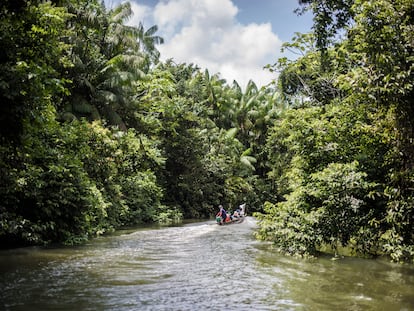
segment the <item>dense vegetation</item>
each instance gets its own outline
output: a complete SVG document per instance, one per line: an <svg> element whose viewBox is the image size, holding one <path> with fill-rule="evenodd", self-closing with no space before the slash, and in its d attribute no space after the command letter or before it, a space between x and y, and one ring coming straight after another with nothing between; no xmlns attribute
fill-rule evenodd
<svg viewBox="0 0 414 311"><path fill-rule="evenodd" d="M365 256L388 255L395 261L413 261L414 255L414 176L413 111L414 61L414 2L410 0L381 0L377 1L353 0L308 0L300 2L314 12L314 34L300 35L284 47L303 53L296 61L280 60L269 69L281 71L278 83L286 99L292 108L285 112L270 131L266 144L271 170L270 175L276 184L278 194L284 197L283 201L265 203L263 215L259 215L261 226L258 236L273 241L284 252L303 255L314 254L321 250L330 249L336 252L343 247L351 248L355 254Z"/></svg>
<svg viewBox="0 0 414 311"><path fill-rule="evenodd" d="M252 81L244 91L236 82L230 86L220 78L191 64L160 63L156 46L164 40L156 35L157 28L129 27L125 23L132 13L128 2L108 11L99 1L9 1L1 2L1 61L0 86L1 90L0 155L1 182L0 187L0 240L2 246L11 246L60 242L72 244L117 228L145 222L165 222L194 217L209 217L215 213L219 202L231 208L246 200L258 206L264 199L255 188L266 188L255 173L255 165L265 173L265 165L251 155L257 151L258 142L263 142L276 102L272 90L259 90Z"/></svg>
<svg viewBox="0 0 414 311"><path fill-rule="evenodd" d="M156 34L158 28L128 27L126 23L132 12L128 2L109 10L97 0L23 1L6 0L0 4L1 45L0 96L0 242L6 247L57 242L73 244L121 227L147 222L163 222L212 216L220 203L231 209L245 201L251 211L256 211L260 226L257 234L259 238L272 241L283 252L300 255L313 255L322 250L349 247L360 256L388 255L395 261L414 261L414 170L413 91L414 5L412 1L311 0L299 1L304 10L313 10L315 17L314 34L298 34L284 48L300 52L296 60L281 59L267 68L279 74L274 84L260 89L251 81L243 90L236 81L230 83L194 64L177 64L172 60L160 63L156 46L164 41Z"/></svg>

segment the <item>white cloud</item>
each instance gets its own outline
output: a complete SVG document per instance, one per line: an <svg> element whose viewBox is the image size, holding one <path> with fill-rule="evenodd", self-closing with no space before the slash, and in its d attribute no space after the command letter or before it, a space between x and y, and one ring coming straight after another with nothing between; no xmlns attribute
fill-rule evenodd
<svg viewBox="0 0 414 311"><path fill-rule="evenodd" d="M151 7L143 5L140 5L135 2L131 2L131 8L133 12L133 16L128 20L127 25L136 26L138 26L140 22L143 23L146 28L148 28L152 26L153 20L152 15L151 17L152 11Z"/></svg>
<svg viewBox="0 0 414 311"><path fill-rule="evenodd" d="M208 68L211 74L218 73L230 83L235 79L243 88L251 78L260 86L267 84L274 76L262 69L266 64L274 62L280 52L281 40L272 31L270 23L241 25L236 19L238 8L229 0L165 0L160 2L152 9L133 3L132 8L135 14L134 23L138 24L140 20L150 20L159 27L159 35L165 38L165 44L158 46L163 60L172 58L177 62L193 63L203 68ZM146 27L152 26L145 23Z"/></svg>

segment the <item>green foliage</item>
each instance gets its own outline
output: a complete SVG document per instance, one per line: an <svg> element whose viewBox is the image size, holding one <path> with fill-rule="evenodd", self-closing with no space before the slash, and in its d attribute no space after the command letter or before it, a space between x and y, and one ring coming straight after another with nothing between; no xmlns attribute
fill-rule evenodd
<svg viewBox="0 0 414 311"><path fill-rule="evenodd" d="M264 203L264 210L265 214L256 213L255 216L259 221L260 227L256 234L259 239L264 240L272 241L277 249L283 253L295 256L309 256L316 255L317 251L317 246L320 242L320 237L315 234L315 225L318 220L318 216L317 211L305 212L301 206L301 199L292 194L290 200L286 202L281 202L276 205L269 202Z"/></svg>
<svg viewBox="0 0 414 311"><path fill-rule="evenodd" d="M160 208L160 200L162 196L161 188L157 185L155 176L152 172L149 171L143 172L136 173L132 176L125 175L121 177L120 184L122 188L122 193L125 198L125 204L129 207L127 213L124 214L122 218L123 222L127 224L136 224L153 221L156 216L157 208Z"/></svg>
<svg viewBox="0 0 414 311"><path fill-rule="evenodd" d="M239 190L235 191L233 183L226 183L226 180L237 180L237 187L243 184L243 189L253 192L246 179L255 171L256 158L251 154L251 149L244 146L237 137L241 126L235 122L228 125L236 127L223 129L218 126L222 120L215 116L213 109L219 109L216 101L219 97L229 102L233 98L224 99L224 94L216 95L224 86L207 72L202 73L191 65L175 65L171 61L154 68L147 77L138 83L138 94L142 94L137 104L137 111L136 116L139 121L139 129L148 135L159 139L163 155L166 159L165 166L158 171L157 175L165 190L165 197L163 201L167 206L179 206L185 217L207 217L215 212L214 205L223 204L235 205L247 195ZM251 109L255 106L250 104Z"/></svg>
<svg viewBox="0 0 414 311"><path fill-rule="evenodd" d="M168 208L164 206L162 210L158 212L154 220L155 221L160 224L167 225L181 222L183 218L183 215L181 211L177 208Z"/></svg>
<svg viewBox="0 0 414 311"><path fill-rule="evenodd" d="M310 0L299 2L315 14L314 34L296 34L291 43L285 43L283 48L298 52L300 57L295 60L281 59L267 69L281 74L275 85L260 89L251 80L243 90L235 80L231 85L217 75L191 64L176 64L171 60L161 63L155 45L164 41L156 35L157 26L145 30L142 23L135 27L125 25L132 12L130 4L124 3L108 11L99 1L69 1L62 7L39 1L24 2L3 1L0 5L1 46L0 94L0 242L7 247L55 242L73 244L118 228L146 222L171 223L185 217L207 217L214 214L219 203L231 209L243 202L247 203L250 212L259 211L259 238L272 241L283 252L303 256L314 255L326 248L336 251L350 246L356 254L364 256L386 255L396 261L412 261L414 257L414 216L413 77L413 2L409 0L381 1Z"/></svg>
<svg viewBox="0 0 414 311"><path fill-rule="evenodd" d="M321 58L323 70L329 67L329 59L325 57L327 49L331 44L337 41L338 35L342 29L352 24L354 13L352 9L355 0L299 0L299 4L303 6L302 10L296 10L300 14L306 11L312 11L314 17L313 21L314 21L313 29L316 37L316 45L322 53Z"/></svg>
<svg viewBox="0 0 414 311"><path fill-rule="evenodd" d="M72 45L70 55L73 65L67 72L68 78L73 82L70 89L71 94L67 96L59 107L59 111L63 120L69 120L74 118L85 117L90 120L104 119L111 125L117 126L123 130L128 128L126 118L134 107L134 82L145 74L154 63L158 62L159 54L154 45L162 43L163 39L155 35L157 25L145 31L141 23L138 27L124 25L132 14L130 3L122 3L109 11L96 1L79 2L78 3L71 2L68 7L73 16L66 22L71 32L70 41Z"/></svg>
<svg viewBox="0 0 414 311"><path fill-rule="evenodd" d="M354 162L345 164L339 163L331 163L325 169L310 176L310 180L306 185L304 191L308 197L306 200L311 202L310 206L315 206L318 210L319 215L317 231L322 238L323 243L330 244L335 249L337 245L347 246L353 236L358 234L360 228L368 225L368 220L370 220L373 212L368 208L369 198L376 184L367 182L367 174L359 170L357 161Z"/></svg>
<svg viewBox="0 0 414 311"><path fill-rule="evenodd" d="M59 38L66 33L64 22L68 15L63 8L54 7L50 2L38 3L38 1L17 3L7 0L0 3L0 26L2 33L0 40L1 49L0 54L1 69L0 82L0 137L18 140L23 127L22 120L27 117L36 117L36 112L40 111L49 104L51 98L55 99L65 91L65 79L59 77L55 65L59 64L63 67L68 67L68 61L65 52L66 45Z"/></svg>
<svg viewBox="0 0 414 311"><path fill-rule="evenodd" d="M285 195L285 201L275 205L277 217L272 214L268 217L260 216L263 221L263 226L258 235L267 240L271 235L268 223L272 223L271 228L284 231L292 220L291 216L282 211L288 208L300 210L295 213L297 218L295 228L302 223L298 220L302 217L308 231L309 219L312 219L314 234L318 241L296 251L312 254L326 245L335 250L339 246L351 246L359 255L368 256L374 254L389 254L394 258L407 259L408 248L402 255L395 255L389 245L385 248L383 233L391 230L395 235L386 234L387 237L404 235L404 239L399 240L399 249L412 247L403 243L412 239L411 232L410 207L395 188L390 186L389 172L393 171L394 163L389 158L393 143L391 124L392 114L385 115L379 110L335 104L323 107L314 107L287 111L271 132L267 146L273 168L270 175L275 180L278 192ZM283 234L274 242L289 245L289 241L281 241ZM396 212L394 203L401 207L401 212ZM300 243L292 236L292 244ZM391 220L389 214L397 217ZM397 202L394 201L393 197L398 197ZM293 252L283 247L288 252Z"/></svg>
<svg viewBox="0 0 414 311"><path fill-rule="evenodd" d="M349 65L348 53L341 49L328 48L324 52L323 59L321 59L321 51L317 50L314 33L304 34L296 33L291 42L283 44L282 50L286 49L300 56L299 58L293 61L286 58L279 59L277 63L267 67L271 72L279 71L280 73L277 81L278 87L282 93L285 100L289 101L291 106L298 107L322 105L328 104L333 100L346 96L342 89L338 87L338 80L341 74L345 72ZM323 69L323 60L331 62L330 70Z"/></svg>
<svg viewBox="0 0 414 311"><path fill-rule="evenodd" d="M324 249L327 245L335 251L340 246L352 247L357 254L362 256L385 255L396 261L413 261L413 162L412 60L412 15L413 1L383 1L300 1L311 9L315 15L316 53L309 36L298 36L292 44L286 44L286 48L297 48L303 53L300 59L290 62L283 58L278 65L269 66L270 70L282 69L280 86L285 95L296 107L283 115L272 130L266 145L269 157L271 169L269 176L275 180L277 192L284 195L284 201L274 204L268 203L265 210L267 214L259 215L261 226L257 236L274 241L285 252L299 254L315 254L318 249ZM339 29L347 38L331 46L329 40ZM329 88L335 91L324 97L327 87L319 83L325 80L330 80ZM352 25L347 29L342 29L352 19Z"/></svg>
<svg viewBox="0 0 414 311"><path fill-rule="evenodd" d="M346 107L329 106L324 108L311 108L287 111L286 115L274 128L268 143L269 151L275 156L271 157L274 167L271 175L278 181L277 185L279 193L286 193L285 201L275 204L269 218L264 215L259 217L262 221L259 237L267 240L275 234L279 236L275 241L281 249L289 253L313 254L325 244L331 245L334 249L339 245L348 245L351 241L369 222L374 212L367 206L373 202L369 199L378 185L369 181L367 172L361 171L361 166L366 168L373 164L374 154L362 154L362 147L371 133L369 127L358 128L365 116ZM364 165L358 165L357 159L364 161ZM377 166L383 158L378 157ZM349 123L343 123L346 117ZM274 229L277 233L272 232L269 227ZM377 175L371 175L371 180Z"/></svg>
<svg viewBox="0 0 414 311"><path fill-rule="evenodd" d="M57 123L43 114L45 122L41 128L36 124L26 123L22 146L14 150L12 155L2 155L6 163L7 179L10 183L1 185L1 191L2 197L6 192L6 197L14 197L13 201L5 200L1 205L3 229L0 236L7 243L13 241L20 243L35 244L61 241L67 243L83 240L103 231L102 221L107 215L108 203L104 201L103 197L82 167L82 163L75 150L67 148L66 144L72 142L70 138L73 134L73 128L66 129L59 127ZM19 161L20 170L12 169L13 161Z"/></svg>
<svg viewBox="0 0 414 311"><path fill-rule="evenodd" d="M27 125L24 145L9 155L11 148L2 147L3 167L8 184L1 184L1 196L5 199L1 205L3 230L0 234L1 239L18 243L35 244L62 241L66 243L75 243L121 226L153 221L158 213L164 212L160 202L162 191L157 184L155 176L148 168L155 161L146 154L157 154L147 145L146 150L139 153L140 141L132 131L122 135L104 128L98 123L75 122L61 125L52 120L42 127ZM13 161L18 161L22 167L18 170L12 169Z"/></svg>

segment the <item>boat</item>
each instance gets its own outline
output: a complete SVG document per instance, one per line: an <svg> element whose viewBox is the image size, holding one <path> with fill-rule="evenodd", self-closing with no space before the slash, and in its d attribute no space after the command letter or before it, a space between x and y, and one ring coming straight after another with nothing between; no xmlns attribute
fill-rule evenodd
<svg viewBox="0 0 414 311"><path fill-rule="evenodd" d="M227 215L226 219L224 222L219 212L216 216L216 223L219 225L225 225L234 224L238 224L243 222L246 216L246 203L239 205L239 207L240 211L237 216L237 213L233 213L233 215Z"/></svg>

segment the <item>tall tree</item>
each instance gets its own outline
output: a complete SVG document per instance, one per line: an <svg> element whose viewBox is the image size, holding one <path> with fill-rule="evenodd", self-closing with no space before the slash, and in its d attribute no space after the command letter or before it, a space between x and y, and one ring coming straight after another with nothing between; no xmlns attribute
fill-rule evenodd
<svg viewBox="0 0 414 311"><path fill-rule="evenodd" d="M2 32L0 39L1 50L0 55L1 68L0 73L0 119L0 139L7 138L18 139L23 129L23 122L24 118L36 119L41 111L53 101L58 101L58 94L65 91L65 82L58 74L59 65L66 68L69 64L66 55L66 45L60 40L66 33L64 22L67 17L65 10L40 1L5 1L0 2L0 25Z"/></svg>
<svg viewBox="0 0 414 311"><path fill-rule="evenodd" d="M72 51L71 56L75 65L68 75L73 81L71 92L62 110L65 118L72 118L78 116L85 116L92 120L102 118L106 119L111 125L116 125L125 130L127 126L124 120L130 113L134 88L133 83L143 75L153 61L157 59L154 45L163 41L160 37L154 36L157 26L152 27L150 31L144 31L141 24L139 27L127 26L126 22L132 14L130 3L123 3L108 11L95 1L70 6L70 10L74 15L69 25L73 30L73 35L71 39L76 47Z"/></svg>
<svg viewBox="0 0 414 311"><path fill-rule="evenodd" d="M387 112L389 119L386 132L390 134L387 140L391 146L387 155L387 162L393 167L387 175L385 194L388 199L387 214L383 221L385 232L383 236L383 246L387 253L391 253L394 259L399 260L414 258L414 210L413 206L414 196L414 184L412 176L414 175L414 107L413 103L414 93L414 61L413 57L414 49L414 38L412 30L414 26L413 14L414 10L414 1L400 0L363 1L357 0L354 7L356 24L349 32L349 43L351 50L350 59L355 63L355 69L349 72L343 79L344 84L352 90L351 99L356 102L362 101Z"/></svg>
<svg viewBox="0 0 414 311"><path fill-rule="evenodd" d="M337 35L347 26L351 24L354 15L352 8L355 0L299 0L299 4L303 6L302 10L298 9L297 12L301 14L306 11L312 11L314 16L313 21L314 21L313 28L316 38L316 45L321 52L322 62L322 69L329 67L329 60L326 56L327 48L332 45L332 43L338 40Z"/></svg>
<svg viewBox="0 0 414 311"><path fill-rule="evenodd" d="M142 21L140 22L137 28L138 30L138 41L140 50L145 57L144 71L148 71L151 65L156 65L159 61L160 54L155 45L163 44L164 40L161 36L155 35L158 30L158 26L154 25L145 31Z"/></svg>
<svg viewBox="0 0 414 311"><path fill-rule="evenodd" d="M286 201L265 206L269 215L262 218L263 225L259 235L273 239L284 251L304 253L309 252L314 253L325 244L351 246L361 255L384 254L397 261L413 261L414 255L413 171L413 104L412 53L414 49L412 31L414 2L404 0L356 1L302 1L315 9L315 27L322 27L322 31L316 36L331 36L352 18L354 22L342 30L346 36L334 45L328 46L328 42L319 47L333 66L318 66L319 59L313 50L286 66L282 74L283 87L293 95L299 94L332 73L333 92L327 96L323 106L315 105L316 90L307 94L312 95L313 105L301 106L289 111L273 129L268 141L269 157L273 167L271 173ZM328 19L329 14L337 18L337 24Z"/></svg>

